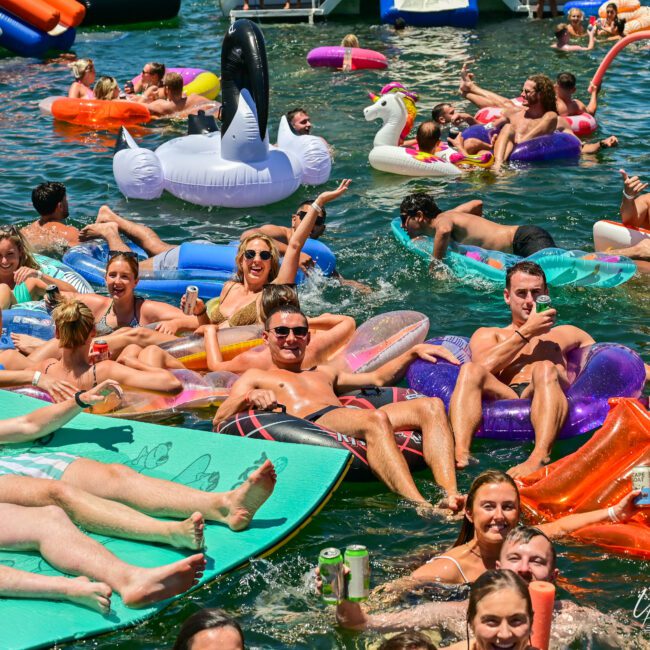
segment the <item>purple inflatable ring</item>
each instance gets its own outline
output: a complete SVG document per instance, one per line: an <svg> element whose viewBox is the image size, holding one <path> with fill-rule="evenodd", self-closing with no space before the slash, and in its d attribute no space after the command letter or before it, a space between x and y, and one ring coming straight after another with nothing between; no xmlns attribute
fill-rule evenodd
<svg viewBox="0 0 650 650"><path fill-rule="evenodd" d="M575 135L564 132L556 132L551 134L537 137L522 143L515 146L509 159L511 162L534 162L551 161L563 159L575 159L579 158L581 151L581 146L580 141Z"/></svg>
<svg viewBox="0 0 650 650"><path fill-rule="evenodd" d="M608 399L612 397L640 398L645 382L645 370L643 362L637 353L627 347L613 343L600 343L573 351L568 356L568 375L572 383L567 393L569 404L569 414L558 438L566 438L586 433L601 426L609 410ZM534 433L530 420L531 399L487 401L483 403L483 421L477 435L486 438L514 440L534 440ZM418 359L408 368L407 379L409 387L425 395L442 399L447 409L459 372L459 367L440 360L436 364ZM470 361L469 341L466 337L446 336L432 339L428 342L446 347L463 363Z"/></svg>
<svg viewBox="0 0 650 650"><path fill-rule="evenodd" d="M385 69L388 64L386 57L382 54L373 50L358 48L347 48L340 46L326 46L316 48L310 51L307 56L307 61L310 66L315 67L325 67L342 68L345 58L346 50L350 50L351 60L351 70L364 69Z"/></svg>

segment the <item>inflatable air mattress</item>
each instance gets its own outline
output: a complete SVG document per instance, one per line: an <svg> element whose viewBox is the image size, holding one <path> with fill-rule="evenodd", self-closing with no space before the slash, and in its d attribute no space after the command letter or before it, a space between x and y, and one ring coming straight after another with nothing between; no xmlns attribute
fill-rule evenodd
<svg viewBox="0 0 650 650"><path fill-rule="evenodd" d="M81 414L63 429L40 441L14 448L11 452L5 447L3 453L18 453L60 450L105 462L123 463L145 474L173 480L204 490L220 491L232 489L268 457L274 462L278 476L276 491L260 510L251 527L246 531L235 533L220 525L207 524L206 535L208 565L200 584L208 582L247 563L252 558L267 555L275 550L311 519L322 507L345 474L349 457L348 452L295 445L278 445L258 440L243 440L205 432L111 419ZM9 599L0 599L0 618L2 622L2 647L6 650L48 647L134 625L157 614L168 602L138 610L126 609L118 596L114 595L112 613L107 617L76 605L61 602ZM95 536L117 555L135 564L149 566L177 560L187 554L170 547ZM58 573L36 554L1 551L0 561L19 569L53 575ZM5 417L20 415L42 406L42 402L0 390L0 405Z"/></svg>
<svg viewBox="0 0 650 650"><path fill-rule="evenodd" d="M537 263L544 269L549 286L562 286L567 285L603 288L617 286L626 282L636 273L636 267L633 261L625 257L573 250L569 251L557 248L544 249L526 258L521 258L515 255L489 250L474 246L454 244L447 251L444 261L458 278L481 277L504 285L507 268L524 259ZM407 233L402 229L400 219L396 217L391 224L392 232L399 243L411 252L427 261L431 260L433 249L433 239L425 236L410 239Z"/></svg>

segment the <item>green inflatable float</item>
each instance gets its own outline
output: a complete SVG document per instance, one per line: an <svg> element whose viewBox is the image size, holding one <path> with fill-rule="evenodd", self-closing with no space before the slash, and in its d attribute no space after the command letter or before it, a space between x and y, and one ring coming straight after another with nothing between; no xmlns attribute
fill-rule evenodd
<svg viewBox="0 0 650 650"><path fill-rule="evenodd" d="M122 463L142 473L179 482L202 490L223 491L232 489L245 480L248 475L268 458L275 464L278 480L274 493L262 507L247 530L235 533L220 524L206 524L207 567L200 584L208 582L247 563L250 559L270 554L294 535L321 509L343 478L349 465L349 453L343 450L272 442L81 414L56 433L31 443L0 446L0 455L56 450L105 462ZM0 646L5 650L50 647L54 644L87 637L134 625L153 616L171 601L138 610L125 608L118 595L113 595L111 613L106 616L74 604L42 600L0 598ZM190 554L165 546L124 540L94 535L118 557L136 565L151 566L172 562ZM36 553L0 551L0 563L19 569L50 575L60 574ZM0 407L4 417L18 416L43 406L41 401L0 390Z"/></svg>

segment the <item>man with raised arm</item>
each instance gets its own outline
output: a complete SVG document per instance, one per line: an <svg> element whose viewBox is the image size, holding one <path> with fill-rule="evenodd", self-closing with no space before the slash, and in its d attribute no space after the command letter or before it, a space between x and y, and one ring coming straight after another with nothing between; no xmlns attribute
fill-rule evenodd
<svg viewBox="0 0 650 650"><path fill-rule="evenodd" d="M514 265L507 271L504 298L511 312L511 323L505 327L482 327L475 332L470 341L472 361L462 365L450 403L449 416L455 440L456 467L463 468L469 464L471 440L482 422L482 398L501 399L532 399L530 419L535 433L534 449L526 461L510 469L508 473L514 477L525 476L537 470L549 460L552 446L568 415L568 402L564 392L568 388L567 355L574 349L591 345L595 341L589 334L572 325L555 325L557 311L551 308L538 313L536 309L536 298L549 293L544 272L537 264L525 261Z"/></svg>
<svg viewBox="0 0 650 650"><path fill-rule="evenodd" d="M355 374L324 366L303 370L302 364L309 338L307 320L303 313L293 305L285 305L271 312L265 323L264 340L270 349L273 365L272 371L248 370L233 386L229 397L219 408L214 419L215 428L235 414L252 409L269 410L283 403L288 413L349 436L366 441L369 466L391 490L417 504L420 510L430 511L433 507L418 490L409 471L408 466L395 441L394 431L416 429L422 432L424 458L432 470L436 481L446 493L446 505L456 512L463 504L457 490L453 453L453 441L442 402L437 399L424 398L391 404L376 410L349 409L342 406L336 394L370 385L391 385L401 378L410 362L419 357L434 362L438 356L457 364L457 360L443 347L425 344L418 345L372 372Z"/></svg>

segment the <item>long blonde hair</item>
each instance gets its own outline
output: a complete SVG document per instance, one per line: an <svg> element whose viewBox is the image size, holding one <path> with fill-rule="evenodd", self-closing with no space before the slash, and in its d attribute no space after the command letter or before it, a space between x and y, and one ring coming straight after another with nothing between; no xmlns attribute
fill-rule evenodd
<svg viewBox="0 0 650 650"><path fill-rule="evenodd" d="M94 85L94 92L95 98L101 100L111 100L114 90L118 88L118 84L115 78L110 76L102 76L99 81Z"/></svg>
<svg viewBox="0 0 650 650"><path fill-rule="evenodd" d="M56 325L59 341L59 347L72 349L76 348L85 343L88 338L95 327L95 320L92 312L88 306L79 300L71 298L63 298L52 312L52 317Z"/></svg>
<svg viewBox="0 0 650 650"><path fill-rule="evenodd" d="M236 270L236 274L234 280L239 283L243 283L244 278L243 271L243 260L245 252L249 243L255 240L261 240L266 243L271 254L270 267L269 275L267 281L269 283L273 282L279 273L280 264L279 259L280 255L274 241L268 235L261 234L252 234L248 236L241 241L235 258Z"/></svg>
<svg viewBox="0 0 650 650"><path fill-rule="evenodd" d="M33 251L27 242L22 236L19 230L13 225L0 226L0 240L4 239L8 239L15 245L19 252L19 266L24 266L39 270L40 266L36 260Z"/></svg>
<svg viewBox="0 0 650 650"><path fill-rule="evenodd" d="M76 81L80 81L84 75L87 70L94 65L92 59L82 58L69 64L68 66L71 70Z"/></svg>

